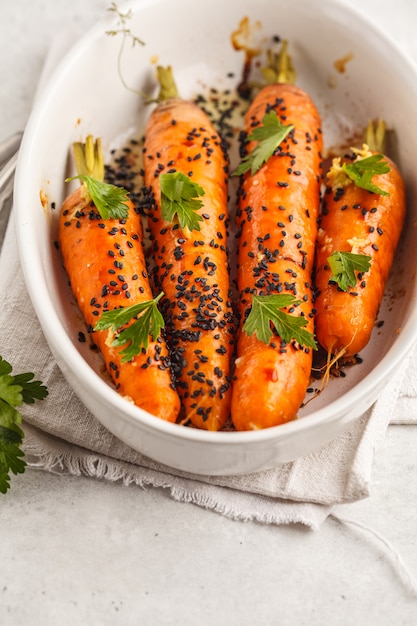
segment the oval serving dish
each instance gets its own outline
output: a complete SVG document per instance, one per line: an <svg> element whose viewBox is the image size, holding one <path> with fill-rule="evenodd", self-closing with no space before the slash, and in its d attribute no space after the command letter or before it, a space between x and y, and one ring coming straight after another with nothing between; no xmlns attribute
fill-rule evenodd
<svg viewBox="0 0 417 626"><path fill-rule="evenodd" d="M261 50L277 36L288 40L299 86L309 92L321 112L326 149L344 144L372 119L382 117L395 132L396 150L394 157L405 178L408 195L408 216L379 317L385 324L375 329L367 348L361 353L362 363L350 368L345 377L331 379L326 390L300 410L298 419L281 426L250 432L208 432L164 422L122 399L103 376L101 360L77 338L83 322L67 287L67 280L55 247L58 209L70 188L63 182L70 173L70 149L73 141L83 141L88 133L103 138L106 159L130 137L139 135L150 112L138 95L125 88L116 66L122 40L105 33L117 27L115 14L108 14L70 50L48 81L35 106L23 138L15 183L15 215L20 256L28 291L49 346L66 379L94 416L117 437L143 454L167 466L195 474L224 475L247 473L267 469L311 452L333 438L370 407L417 338L416 247L417 180L414 164L417 147L417 131L413 123L417 90L417 73L415 67L389 38L355 10L335 0L323 0L318 4L305 0L232 0L140 0L121 5L121 12L132 11L128 26L133 34L145 41L145 46L125 46L121 59L124 82L146 93L154 86L155 62L172 65L181 94L191 98L214 87L220 91L235 90L245 59L231 44L231 35L245 16L254 26L252 36Z"/></svg>

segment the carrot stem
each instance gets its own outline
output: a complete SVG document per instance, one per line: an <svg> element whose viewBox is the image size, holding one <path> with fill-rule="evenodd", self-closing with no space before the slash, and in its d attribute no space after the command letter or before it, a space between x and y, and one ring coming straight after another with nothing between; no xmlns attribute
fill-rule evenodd
<svg viewBox="0 0 417 626"><path fill-rule="evenodd" d="M384 120L379 120L375 121L370 121L367 127L364 132L364 142L368 145L369 149L375 152L379 152L385 154L387 134L386 131L386 125Z"/></svg>
<svg viewBox="0 0 417 626"><path fill-rule="evenodd" d="M100 181L104 181L105 171L101 139L97 138L94 142L92 135L88 135L85 142L73 142L73 151L76 169L78 174L88 176Z"/></svg>
<svg viewBox="0 0 417 626"><path fill-rule="evenodd" d="M295 84L296 80L296 73L292 63L292 59L288 53L288 44L287 40L283 40L280 52L274 54L269 49L267 53L268 61L268 65L261 70L264 77L268 84L285 83Z"/></svg>
<svg viewBox="0 0 417 626"><path fill-rule="evenodd" d="M173 75L172 66L163 67L159 66L157 68L157 74L160 87L159 95L157 101L162 102L166 100L179 97L179 95L175 81Z"/></svg>

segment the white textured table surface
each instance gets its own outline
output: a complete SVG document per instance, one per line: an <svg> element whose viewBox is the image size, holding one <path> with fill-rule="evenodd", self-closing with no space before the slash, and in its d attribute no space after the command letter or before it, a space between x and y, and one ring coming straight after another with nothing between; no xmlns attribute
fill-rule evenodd
<svg viewBox="0 0 417 626"><path fill-rule="evenodd" d="M78 477L59 476L33 470L13 478L11 491L0 499L0 622L1 626L98 625L251 625L255 624L304 625L417 625L417 599L408 594L399 577L393 554L370 532L329 519L317 533L294 527L272 527L232 521L190 504L176 503L164 490L145 490ZM0 0L2 16L0 23L0 139L24 127L49 43L62 26L69 23L81 31L90 26L111 4L105 0ZM402 555L410 571L417 575L417 426L391 426L375 459L371 497L338 511L381 534ZM417 43L413 42L417 13L417 0L404 0L382 3L378 0L351 0L398 40L417 60Z"/></svg>

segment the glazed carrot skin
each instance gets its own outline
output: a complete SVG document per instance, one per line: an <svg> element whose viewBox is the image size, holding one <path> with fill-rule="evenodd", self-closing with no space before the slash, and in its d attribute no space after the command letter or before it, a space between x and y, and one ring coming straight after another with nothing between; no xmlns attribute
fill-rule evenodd
<svg viewBox="0 0 417 626"><path fill-rule="evenodd" d="M153 299L143 251L143 237L141 221L132 204L128 202L129 211L127 219L102 219L81 186L65 199L60 213L58 237L64 265L70 280L71 288L94 341L103 356L106 368L120 394L141 408L166 421L175 422L179 412L179 398L173 386L169 356L165 341L160 337L154 342L150 336L148 348L129 361L122 363L121 348L110 345L115 334L110 330L92 331L103 311L128 306Z"/></svg>
<svg viewBox="0 0 417 626"><path fill-rule="evenodd" d="M227 185L228 165L219 135L204 112L194 103L170 96L156 107L149 118L145 134L144 159L144 177L149 204L148 221L155 265L155 277L158 288L166 294L161 302L178 390L182 404L182 420L202 429L216 431L224 426L230 414L231 381L230 370L235 328L231 303L226 239L227 219ZM204 205L197 211L203 218L200 230L190 230L162 218L160 195L160 173L181 172L203 188L206 194L200 197Z"/></svg>
<svg viewBox="0 0 417 626"><path fill-rule="evenodd" d="M249 336L241 329L251 306L251 295L292 294L302 303L293 310L294 315L303 315L308 320L307 331L314 332L312 273L320 196L320 176L322 141L321 119L311 98L301 89L291 84L283 83L265 86L251 104L245 118L245 130L247 135L260 123L265 113L273 109L283 125L293 124L294 128L281 143L279 148L255 174L245 173L238 194L237 224L238 228L238 282L241 323L238 340L232 399L232 421L237 430L245 430L266 428L293 420L303 400L308 386L312 363L312 349L300 346L295 342L286 345L278 336L273 336L268 345L257 339L255 334ZM253 150L255 141L247 145L248 153Z"/></svg>
<svg viewBox="0 0 417 626"><path fill-rule="evenodd" d="M374 175L371 182L391 195L385 196L359 188L352 183L343 188L335 189L328 185L324 199L318 234L316 255L317 259L316 283L318 295L316 301L316 332L318 341L327 352L334 355L353 356L362 350L369 342L382 299L403 225L406 207L404 182L396 165L385 155L390 170L387 174ZM358 276L357 284L346 292L339 289L336 283L330 282L331 274L327 259L335 251L355 252L371 257L370 270Z"/></svg>

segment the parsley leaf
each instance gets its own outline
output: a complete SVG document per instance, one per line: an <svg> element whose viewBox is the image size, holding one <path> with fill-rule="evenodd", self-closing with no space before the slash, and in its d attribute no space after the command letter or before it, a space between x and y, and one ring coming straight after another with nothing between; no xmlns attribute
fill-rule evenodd
<svg viewBox="0 0 417 626"><path fill-rule="evenodd" d="M350 287L355 287L357 280L356 272L364 272L368 271L370 267L371 257L363 254L357 254L349 252L345 252L335 251L328 259L329 264L332 274L330 280L336 282L341 290L348 291Z"/></svg>
<svg viewBox="0 0 417 626"><path fill-rule="evenodd" d="M164 326L164 320L157 306L159 301L163 295L162 291L157 297L151 300L125 307L104 312L94 327L94 330L105 330L110 328L116 332L135 318L137 319L129 326L117 334L113 342L113 346L117 347L128 344L125 349L121 351L122 357L122 362L128 361L141 352L142 348L147 349L149 344L149 335L155 341L160 334L161 330Z"/></svg>
<svg viewBox="0 0 417 626"><path fill-rule="evenodd" d="M8 404L15 406L20 406L23 401L21 391L22 388L14 383L14 377L9 375L2 375L0 378L0 399L4 400Z"/></svg>
<svg viewBox="0 0 417 626"><path fill-rule="evenodd" d="M12 366L0 356L0 493L6 494L10 486L10 472L15 474L25 472L26 463L23 459L24 454L20 447L23 441L24 434L20 426L23 417L16 408L24 403L32 403L37 399L44 399L48 394L47 388L39 381L33 381L34 374L30 373L12 375Z"/></svg>
<svg viewBox="0 0 417 626"><path fill-rule="evenodd" d="M273 154L276 149L288 134L295 127L292 125L282 125L275 111L272 110L264 115L261 126L256 127L248 137L249 141L258 141L257 145L252 152L244 157L241 162L232 175L241 175L250 170L252 175L256 173L262 166Z"/></svg>
<svg viewBox="0 0 417 626"><path fill-rule="evenodd" d="M14 474L24 473L26 465L25 461L23 460L24 454L20 447L23 440L24 434L22 430L17 426L12 429L4 427L0 423L0 493L5 494L10 487L10 471ZM4 408L2 402L0 402L0 411L2 415ZM4 405L7 407L10 405Z"/></svg>
<svg viewBox="0 0 417 626"><path fill-rule="evenodd" d="M359 187L377 194L387 196L391 194L381 189L372 183L372 179L374 175L384 174L389 172L390 168L388 164L384 159L383 154L376 154L363 159L358 159L351 163L344 163L342 167L343 170L352 181Z"/></svg>
<svg viewBox="0 0 417 626"><path fill-rule="evenodd" d="M69 182L76 179L80 179L85 184L89 194L102 219L123 219L127 218L129 209L127 205L128 197L128 191L122 187L120 187L107 183L86 175L81 174L71 178L67 178L64 182Z"/></svg>
<svg viewBox="0 0 417 626"><path fill-rule="evenodd" d="M299 302L291 294L277 294L266 296L252 296L252 307L243 327L243 329L249 336L256 333L258 339L267 344L272 336L271 323L282 340L288 343L294 340L303 346L316 349L317 345L312 334L303 328L309 323L305 317L292 315L282 310L285 307L297 305Z"/></svg>
<svg viewBox="0 0 417 626"><path fill-rule="evenodd" d="M12 371L12 366L0 356L0 376L4 375L5 374L10 374Z"/></svg>
<svg viewBox="0 0 417 626"><path fill-rule="evenodd" d="M45 398L48 394L46 387L39 381L35 380L31 380L35 377L33 373L22 373L14 376L14 381L15 385L19 385L22 389L21 388L22 399L24 403L29 404L33 404L37 400L41 400Z"/></svg>
<svg viewBox="0 0 417 626"><path fill-rule="evenodd" d="M200 230L200 226L199 222L203 221L203 217L196 212L203 206L203 202L197 198L206 194L201 186L194 182L186 175L181 172L161 174L159 178L160 183L162 216L164 220L173 223L176 215L181 228L189 228L189 230Z"/></svg>

